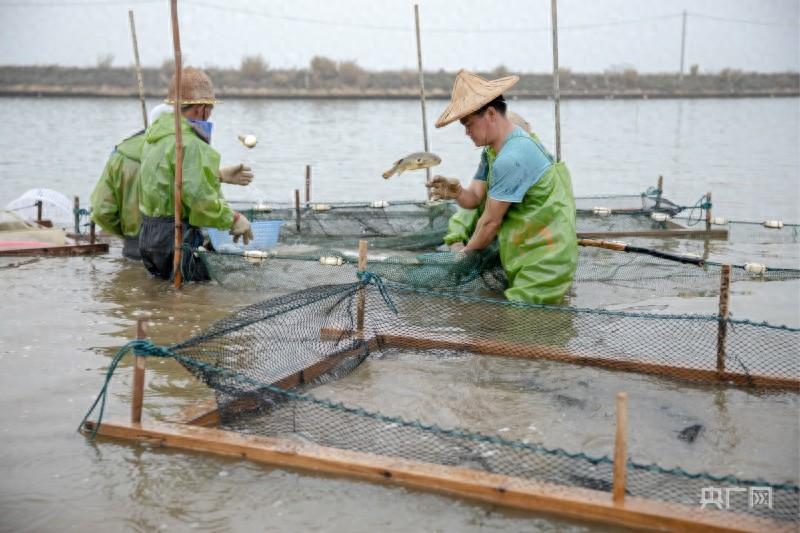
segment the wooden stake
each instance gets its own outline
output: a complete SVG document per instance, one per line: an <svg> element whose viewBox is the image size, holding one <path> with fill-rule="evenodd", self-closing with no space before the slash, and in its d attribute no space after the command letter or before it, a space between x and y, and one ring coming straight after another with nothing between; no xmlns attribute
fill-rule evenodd
<svg viewBox="0 0 800 533"><path fill-rule="evenodd" d="M80 216L79 212L80 208L80 201L79 196L74 196L74 231L77 239L80 234Z"/></svg>
<svg viewBox="0 0 800 533"><path fill-rule="evenodd" d="M131 411L131 423L136 424L141 423L142 410L144 390L145 366L145 357L136 355L135 359L133 379L133 387ZM143 339L147 338L146 327L146 322L149 317L149 313L145 313L139 312L137 319L137 339Z"/></svg>
<svg viewBox="0 0 800 533"><path fill-rule="evenodd" d="M148 125L148 119L145 100L142 71L141 69L135 25L133 10L128 10L129 21L131 32L133 47L138 87L139 97L142 113L144 128L147 129Z"/></svg>
<svg viewBox="0 0 800 533"><path fill-rule="evenodd" d="M311 196L311 166L306 164L305 171L305 202L310 204Z"/></svg>
<svg viewBox="0 0 800 533"><path fill-rule="evenodd" d="M43 204L42 200L36 200L35 204L37 208L36 222L41 224L42 218Z"/></svg>
<svg viewBox="0 0 800 533"><path fill-rule="evenodd" d="M626 489L627 444L628 423L627 414L627 394L621 391L617 396L617 418L614 460L613 483L613 500L616 505L624 502Z"/></svg>
<svg viewBox="0 0 800 533"><path fill-rule="evenodd" d="M92 221L94 220L90 221L90 244L93 245L96 243L96 225L94 221Z"/></svg>
<svg viewBox="0 0 800 533"><path fill-rule="evenodd" d="M295 189L295 200L296 222L296 228L299 235L301 228L301 223L300 200L300 191L297 189Z"/></svg>
<svg viewBox="0 0 800 533"><path fill-rule="evenodd" d="M174 120L176 149L175 158L174 201L174 218L175 230L173 268L173 280L175 288L180 288L182 284L181 266L183 233L182 222L182 209L183 153L181 111L182 60L177 7L177 0L170 0L173 43L173 50L175 66L175 83Z"/></svg>
<svg viewBox="0 0 800 533"><path fill-rule="evenodd" d="M656 208L660 207L661 202L663 193L663 176L659 174L657 185L657 190L658 190L656 202Z"/></svg>
<svg viewBox="0 0 800 533"><path fill-rule="evenodd" d="M560 98L559 75L558 53L557 18L557 0L551 0L552 33L553 65L553 88L555 112L555 131L556 159L557 163L561 161L561 140L560 117Z"/></svg>
<svg viewBox="0 0 800 533"><path fill-rule="evenodd" d="M363 288L358 293L357 320L357 326L356 330L359 337L363 339L363 333L365 318L365 293ZM364 240L359 240L359 248L358 271L363 273L366 269L367 261L368 241Z"/></svg>
<svg viewBox="0 0 800 533"><path fill-rule="evenodd" d="M711 224L712 214L712 210L710 206L706 211L706 231L711 231L712 223ZM710 205L711 203L711 192L708 192L706 196L706 200Z"/></svg>
<svg viewBox="0 0 800 533"><path fill-rule="evenodd" d="M727 332L727 322L729 314L729 303L730 287L731 265L723 265L721 270L719 304L719 316L717 346L717 373L725 373L726 340Z"/></svg>
<svg viewBox="0 0 800 533"><path fill-rule="evenodd" d="M419 13L419 6L415 3L414 8L416 39L417 53L421 108L422 114L422 124L424 147L425 152L429 152L429 145L427 128L426 107L424 80L424 75L422 61ZM431 181L431 172L430 168L426 168L426 183ZM428 198L430 199L431 190L427 188L428 194Z"/></svg>

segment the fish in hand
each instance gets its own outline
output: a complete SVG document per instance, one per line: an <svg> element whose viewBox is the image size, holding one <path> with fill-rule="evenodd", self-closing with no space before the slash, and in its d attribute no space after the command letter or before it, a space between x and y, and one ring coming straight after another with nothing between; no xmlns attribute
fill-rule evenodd
<svg viewBox="0 0 800 533"><path fill-rule="evenodd" d="M395 174L400 174L405 171L410 170L426 169L437 165L441 163L440 157L435 154L428 152L417 152L408 155L400 159L393 164L392 168L383 173L384 179L388 179Z"/></svg>

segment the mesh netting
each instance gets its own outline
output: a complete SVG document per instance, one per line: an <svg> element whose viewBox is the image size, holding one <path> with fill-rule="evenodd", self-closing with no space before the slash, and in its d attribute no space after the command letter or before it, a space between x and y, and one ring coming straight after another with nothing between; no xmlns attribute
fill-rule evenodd
<svg viewBox="0 0 800 533"><path fill-rule="evenodd" d="M636 291L631 297L644 298L655 296L709 296L719 293L721 264L713 261L704 261L696 257L674 255L655 251L649 253L624 253L600 248L580 247L578 265L572 289L580 295L584 290L595 291L601 287ZM296 290L319 284L352 282L356 275L358 259L354 252L326 249L306 250L299 254L283 248L281 252L272 252L260 258L207 252L198 252L213 279L224 286L235 289L285 291ZM476 291L499 293L506 289L507 280L495 251L464 258L451 253L429 253L418 255L373 255L368 258L367 269L388 281L412 287L440 290ZM732 265L731 280L761 282L800 279L800 269L770 268L761 274L747 271L744 265Z"/></svg>
<svg viewBox="0 0 800 533"><path fill-rule="evenodd" d="M331 246L335 247L356 246L361 239L367 240L371 247L410 250L432 249L441 244L447 229L448 220L456 210L455 204L448 202L402 201L398 202L361 202L322 204L316 203L301 205L299 211L294 207L284 204L270 206L269 211L252 208L241 211L251 220L283 220L279 239L281 243Z"/></svg>
<svg viewBox="0 0 800 533"><path fill-rule="evenodd" d="M467 353L491 356L537 359L548 358L561 362L659 374L703 382L716 371L718 318L697 316L660 316L507 304L476 298L455 297L388 286L368 274L363 282L316 287L251 306L213 325L205 334L153 354L173 356L215 390L225 428L258 435L290 437L326 446L404 458L605 491L612 490L612 460L606 456L597 457L464 430L450 430L350 406L308 392L321 386L332 387L370 358L377 364L394 348L440 358ZM697 506L702 487L723 485L727 487L771 487L774 508L748 508L748 512L780 520L798 520L798 486L683 471L629 461L628 493L636 496ZM748 377L780 376L795 383L800 377L800 330L729 320L725 362L729 370Z"/></svg>
<svg viewBox="0 0 800 533"><path fill-rule="evenodd" d="M716 224L712 225L712 229L727 229L729 233L728 236L728 241L736 244L795 244L800 243L800 224L782 224L782 227L774 228L766 226L764 222L746 221L727 221L723 224ZM681 217L676 217L677 223L685 223L689 220Z"/></svg>

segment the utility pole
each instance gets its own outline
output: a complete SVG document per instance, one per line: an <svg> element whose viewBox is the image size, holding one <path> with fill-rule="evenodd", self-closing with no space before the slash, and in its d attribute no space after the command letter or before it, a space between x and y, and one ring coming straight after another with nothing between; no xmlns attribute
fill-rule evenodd
<svg viewBox="0 0 800 533"><path fill-rule="evenodd" d="M682 84L684 75L685 55L686 30L687 26L687 12L685 9L682 14L682 27L681 48L680 69L679 80Z"/></svg>

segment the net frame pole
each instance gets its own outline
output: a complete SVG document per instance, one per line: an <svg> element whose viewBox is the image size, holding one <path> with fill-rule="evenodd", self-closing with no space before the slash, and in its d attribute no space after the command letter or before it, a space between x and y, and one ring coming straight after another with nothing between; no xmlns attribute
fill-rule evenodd
<svg viewBox="0 0 800 533"><path fill-rule="evenodd" d="M145 375L145 357L136 355L134 359L131 410L131 423L136 424L141 424L144 391ZM140 313L137 319L137 329L136 338L141 340L147 338L146 322L149 317L147 313Z"/></svg>
<svg viewBox="0 0 800 533"><path fill-rule="evenodd" d="M657 196L655 208L659 208L660 206L663 194L663 175L659 175L657 182Z"/></svg>
<svg viewBox="0 0 800 533"><path fill-rule="evenodd" d="M712 226L712 214L711 201L712 195L711 197L711 192L707 192L706 196L706 200L709 206L706 210L706 215L705 219L706 225L706 231L710 231Z"/></svg>
<svg viewBox="0 0 800 533"><path fill-rule="evenodd" d="M365 319L365 303L366 298L365 289L361 288L358 293L357 314L357 322L356 331L358 336L363 340L363 334ZM359 240L358 259L358 272L365 272L367 265L368 240Z"/></svg>
<svg viewBox="0 0 800 533"><path fill-rule="evenodd" d="M300 193L299 189L295 189L294 193L295 199L296 226L297 233L300 233L301 225L300 198Z"/></svg>
<svg viewBox="0 0 800 533"><path fill-rule="evenodd" d="M725 373L725 368L727 325L729 314L729 304L731 271L731 265L727 264L722 266L720 277L719 318L717 340L717 354L716 365L718 373Z"/></svg>
<svg viewBox="0 0 800 533"><path fill-rule="evenodd" d="M80 198L76 195L74 198L74 231L77 239L80 234L80 213L79 215L80 207Z"/></svg>
<svg viewBox="0 0 800 533"><path fill-rule="evenodd" d="M420 95L424 149L425 153L429 151L429 144L427 126L425 90L424 85L424 76L422 60L419 12L419 8L418 4L414 4L415 29L416 37L416 42ZM430 168L426 168L426 183L431 182L431 172ZM430 200L431 190L426 188L428 198Z"/></svg>
<svg viewBox="0 0 800 533"><path fill-rule="evenodd" d="M627 393L621 392L617 394L616 404L617 410L616 431L613 470L613 494L612 499L615 504L621 503L625 500L626 484L627 450L628 420L627 413Z"/></svg>
<svg viewBox="0 0 800 533"><path fill-rule="evenodd" d="M170 1L175 73L174 117L175 139L176 146L175 151L174 202L174 223L175 227L173 265L173 284L175 288L180 288L182 284L182 275L180 267L182 258L182 243L183 237L182 214L183 148L181 125L181 109L182 59L177 7L177 0Z"/></svg>
<svg viewBox="0 0 800 533"><path fill-rule="evenodd" d="M310 204L311 198L311 165L305 165L305 202Z"/></svg>
<svg viewBox="0 0 800 533"><path fill-rule="evenodd" d="M37 200L35 203L37 210L36 220L37 224L41 224L42 220L43 208L43 204L42 200Z"/></svg>
<svg viewBox="0 0 800 533"><path fill-rule="evenodd" d="M561 162L561 135L560 112L560 97L559 74L558 51L558 41L557 4L557 0L551 0L552 37L553 63L553 90L555 114L555 134L556 156L556 162Z"/></svg>
<svg viewBox="0 0 800 533"><path fill-rule="evenodd" d="M89 232L89 240L90 244L94 245L96 242L96 225L95 223L92 219L89 224L90 231Z"/></svg>
<svg viewBox="0 0 800 533"><path fill-rule="evenodd" d="M144 128L147 129L149 125L144 92L142 71L140 61L133 9L128 11L134 56L137 79L139 97L143 120Z"/></svg>

